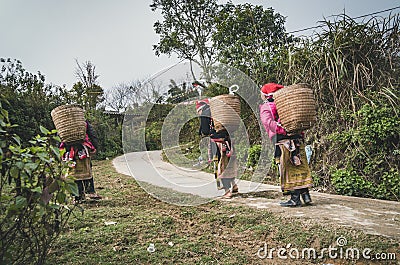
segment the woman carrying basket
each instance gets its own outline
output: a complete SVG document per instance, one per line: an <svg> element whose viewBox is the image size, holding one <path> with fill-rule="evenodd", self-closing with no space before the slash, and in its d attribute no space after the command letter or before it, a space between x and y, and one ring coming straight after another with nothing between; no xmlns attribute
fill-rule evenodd
<svg viewBox="0 0 400 265"><path fill-rule="evenodd" d="M92 168L91 158L96 152L98 148L98 140L97 135L91 124L87 121L85 121L86 131L85 140L73 143L68 143L62 142L59 148L66 150L63 156L63 161L73 161L72 166L76 167L78 163L89 163L89 166L83 174L89 176L82 179L74 180L78 187L78 191L79 195L75 197L75 202L80 202L85 199L86 195L91 199L96 200L102 199L102 197L95 192L95 188L93 176L91 166Z"/></svg>
<svg viewBox="0 0 400 265"><path fill-rule="evenodd" d="M206 136L210 137L208 152L208 163L214 163L214 172L218 190L219 189L224 189L225 193L221 198L228 199L232 198L233 194L238 192L238 187L235 181L237 173L237 164L235 154L233 154L233 148L231 139L229 134L226 129L216 132L216 131L213 125L213 121L211 117L210 105L208 99L207 99L196 102L196 110L200 119L200 125L199 134L202 136Z"/></svg>
<svg viewBox="0 0 400 265"><path fill-rule="evenodd" d="M273 96L274 93L284 86L270 82L261 87L261 98L264 102L260 106L260 115L261 121L270 139L275 146L275 154L274 152L275 161L278 165L281 182L281 187L284 194L290 194L291 198L286 202L279 204L284 207L296 207L302 205L300 198L301 195L305 205L309 205L311 203L311 199L308 188L312 186L311 172L306 159L303 133L297 134L288 134L282 126L281 126Z"/></svg>

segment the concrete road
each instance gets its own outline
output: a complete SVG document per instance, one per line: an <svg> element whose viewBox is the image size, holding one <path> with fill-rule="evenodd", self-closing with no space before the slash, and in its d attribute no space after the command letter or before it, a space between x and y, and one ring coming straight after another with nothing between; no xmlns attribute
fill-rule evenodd
<svg viewBox="0 0 400 265"><path fill-rule="evenodd" d="M214 199L224 194L224 191L217 189L213 174L208 173L198 170L183 168L164 162L161 157L161 151L150 151L146 152L141 152L129 153L114 159L113 164L117 171L120 173L132 176L139 182L145 182L157 186L171 189L179 192L196 195L205 198ZM279 190L280 187L241 180L236 180L241 193L245 193L257 191L272 190Z"/></svg>

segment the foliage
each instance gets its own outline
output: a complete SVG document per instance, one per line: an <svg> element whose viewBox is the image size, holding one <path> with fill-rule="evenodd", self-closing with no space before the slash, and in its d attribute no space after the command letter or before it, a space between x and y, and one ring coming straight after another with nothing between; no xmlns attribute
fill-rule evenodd
<svg viewBox="0 0 400 265"><path fill-rule="evenodd" d="M158 150L162 149L161 138L161 131L163 123L160 121L155 121L157 122L152 122L147 125L145 129L146 145L146 149L150 151L153 150Z"/></svg>
<svg viewBox="0 0 400 265"><path fill-rule="evenodd" d="M44 136L36 135L25 148L21 144L21 138L17 135L10 133L15 126L10 123L7 111L0 106L0 158L1 162L0 171L0 219L0 264L43 264L49 249L61 230L66 224L71 213L71 209L66 206L69 194L77 194L77 187L74 180L65 177L66 170L60 159L61 155L59 149L54 146L60 139L55 135L55 131L49 131L43 127L39 128Z"/></svg>
<svg viewBox="0 0 400 265"><path fill-rule="evenodd" d="M333 184L336 190L340 193L349 193L353 195L375 197L387 199L400 199L400 195L395 185L399 183L399 159L400 121L397 116L393 116L392 109L386 105L377 106L373 107L367 104L354 114L349 114L348 119L353 121L355 126L350 130L332 134L330 138L332 141L332 148L341 153L343 157L339 165L344 168L334 173ZM370 194L359 193L364 189L370 192ZM351 171L351 174L342 174L343 171L347 172ZM366 182L367 186L363 186ZM348 188L352 190L347 191Z"/></svg>
<svg viewBox="0 0 400 265"><path fill-rule="evenodd" d="M21 139L22 144L28 143L29 140L40 132L39 127L41 125L47 128L54 127L50 114L51 110L56 106L55 100L58 96L51 85L46 85L44 76L39 72L36 74L28 73L23 67L21 62L17 60L5 59L1 58L0 61L1 68L0 73L0 88L1 92L0 103L8 112L11 123L16 124L20 126L11 128L12 133L18 134ZM61 87L58 91L60 93Z"/></svg>
<svg viewBox="0 0 400 265"><path fill-rule="evenodd" d="M247 167L255 168L257 166L261 152L261 145L257 144L250 147L248 153Z"/></svg>
<svg viewBox="0 0 400 265"><path fill-rule="evenodd" d="M400 200L400 175L398 171L391 170L388 172L384 172L381 178L381 182L377 184L367 178L363 176L358 175L354 170L340 169L334 171L331 178L332 184L336 192L343 195L376 198L381 199L385 199Z"/></svg>
<svg viewBox="0 0 400 265"><path fill-rule="evenodd" d="M85 115L87 120L90 122L94 129L98 138L99 146L95 158L100 160L112 157L111 158L123 153L122 148L122 115L108 115L104 113L104 110L100 109L99 110L87 111Z"/></svg>
<svg viewBox="0 0 400 265"><path fill-rule="evenodd" d="M204 91L204 96L209 98L213 98L212 97L224 94L228 94L229 93L229 89L226 87L220 85L216 83L213 83L206 87L206 88Z"/></svg>
<svg viewBox="0 0 400 265"><path fill-rule="evenodd" d="M213 36L213 42L217 49L216 53L218 61L227 64L240 70L245 73L257 83L261 84L271 80L274 76L276 66L275 61L280 59L280 50L284 44L292 42L291 37L286 36L284 25L285 18L271 8L265 9L261 6L255 6L247 3L236 5L230 2L220 6L218 14L215 18L215 24L216 30Z"/></svg>
<svg viewBox="0 0 400 265"><path fill-rule="evenodd" d="M153 0L150 6L153 11L160 10L164 21L157 21L154 25L155 32L160 36L159 44L153 45L156 55L165 54L170 55L175 54L182 59L188 59L195 62L201 67L206 68L211 65L213 58L215 48L210 41L214 29L213 20L216 15L217 5L215 0L192 0L188 1L184 0Z"/></svg>
<svg viewBox="0 0 400 265"><path fill-rule="evenodd" d="M197 97L199 96L198 92L189 85L188 87L187 83L183 83L179 85L173 80L170 80L169 88L168 92L168 96L166 100L167 103L174 104L179 103L192 98Z"/></svg>

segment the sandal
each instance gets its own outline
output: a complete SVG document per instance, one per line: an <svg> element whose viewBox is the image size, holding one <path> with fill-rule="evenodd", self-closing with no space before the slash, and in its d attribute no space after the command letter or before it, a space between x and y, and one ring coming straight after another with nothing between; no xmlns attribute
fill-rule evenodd
<svg viewBox="0 0 400 265"><path fill-rule="evenodd" d="M232 193L238 193L239 191L237 184L234 184L233 188L232 189Z"/></svg>
<svg viewBox="0 0 400 265"><path fill-rule="evenodd" d="M231 199L232 197L233 196L231 191L229 189L222 197L222 199Z"/></svg>
<svg viewBox="0 0 400 265"><path fill-rule="evenodd" d="M91 194L87 194L87 195L90 199L97 200L101 200L103 197L102 196L95 193L89 193Z"/></svg>

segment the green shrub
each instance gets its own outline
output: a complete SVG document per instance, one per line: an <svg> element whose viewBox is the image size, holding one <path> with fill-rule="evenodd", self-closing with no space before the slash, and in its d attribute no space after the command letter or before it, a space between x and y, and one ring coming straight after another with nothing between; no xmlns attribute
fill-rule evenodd
<svg viewBox="0 0 400 265"><path fill-rule="evenodd" d="M255 145L254 145L249 148L247 164L245 165L249 168L254 168L258 165L259 157L260 159L261 149L261 145L257 144Z"/></svg>
<svg viewBox="0 0 400 265"><path fill-rule="evenodd" d="M366 197L381 199L396 200L400 200L400 175L398 171L392 170L388 172L384 172L379 180L368 180L366 177L358 175L353 171L344 169L340 169L335 171L332 173L331 182L335 190L338 194L351 196Z"/></svg>
<svg viewBox="0 0 400 265"><path fill-rule="evenodd" d="M49 131L43 127L39 127L44 136L38 135L22 146L21 137L10 132L16 125L10 124L7 111L3 109L0 104L0 234L0 264L43 264L49 249L61 230L66 224L71 213L71 209L66 206L69 194L77 194L77 186L73 180L65 177L66 169L60 161L61 155L59 149L55 147L60 140L55 130Z"/></svg>
<svg viewBox="0 0 400 265"><path fill-rule="evenodd" d="M357 175L354 171L350 171L345 169L341 169L332 173L331 180L333 186L334 186L335 190L338 194L351 196L368 197L372 194L372 184L361 176Z"/></svg>

